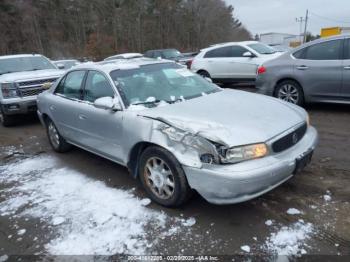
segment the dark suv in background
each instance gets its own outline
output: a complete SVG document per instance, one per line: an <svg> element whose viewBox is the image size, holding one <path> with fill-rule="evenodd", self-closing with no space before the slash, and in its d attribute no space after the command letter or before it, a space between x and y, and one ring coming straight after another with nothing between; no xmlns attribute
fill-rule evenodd
<svg viewBox="0 0 350 262"><path fill-rule="evenodd" d="M144 56L149 58L153 58L155 59L160 58L174 61L187 66L189 68L194 56L186 55L182 54L182 53L175 49L160 49L156 50L150 50L145 52ZM193 53L194 55L197 53ZM189 54L191 53L186 53Z"/></svg>

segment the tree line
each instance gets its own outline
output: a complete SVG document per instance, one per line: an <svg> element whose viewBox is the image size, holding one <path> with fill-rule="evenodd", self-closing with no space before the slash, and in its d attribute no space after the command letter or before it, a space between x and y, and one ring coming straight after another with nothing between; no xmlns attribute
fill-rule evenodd
<svg viewBox="0 0 350 262"><path fill-rule="evenodd" d="M20 53L40 53L52 58L87 57L97 60L113 54L125 52L143 52L150 49L167 48L176 48L182 51L195 51L216 43L251 39L251 34L234 15L234 8L221 0L0 0L0 55Z"/></svg>

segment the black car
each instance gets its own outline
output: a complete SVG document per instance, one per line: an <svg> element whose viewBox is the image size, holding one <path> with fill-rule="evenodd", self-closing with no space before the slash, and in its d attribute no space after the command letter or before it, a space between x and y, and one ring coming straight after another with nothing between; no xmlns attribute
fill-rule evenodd
<svg viewBox="0 0 350 262"><path fill-rule="evenodd" d="M145 52L144 56L150 58L155 58L155 59L159 58L171 60L175 61L188 67L190 67L190 65L194 56L190 56L182 54L182 53L175 49L161 49L157 50L150 50Z"/></svg>

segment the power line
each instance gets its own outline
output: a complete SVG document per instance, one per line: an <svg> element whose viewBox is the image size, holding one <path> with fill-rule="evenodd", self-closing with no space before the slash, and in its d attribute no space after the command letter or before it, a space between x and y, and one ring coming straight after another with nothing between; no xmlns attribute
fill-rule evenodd
<svg viewBox="0 0 350 262"><path fill-rule="evenodd" d="M313 12L310 11L308 12L315 16L323 19L335 22L340 23L350 24L350 21L343 21L327 17L319 15Z"/></svg>

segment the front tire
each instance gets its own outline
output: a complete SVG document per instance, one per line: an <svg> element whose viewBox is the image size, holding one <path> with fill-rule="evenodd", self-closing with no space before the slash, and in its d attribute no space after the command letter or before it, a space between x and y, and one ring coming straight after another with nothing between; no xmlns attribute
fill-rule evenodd
<svg viewBox="0 0 350 262"><path fill-rule="evenodd" d="M46 123L47 133L49 140L51 147L52 145L53 150L57 152L62 153L66 152L70 150L72 146L68 143L66 141L59 133L54 123L49 118Z"/></svg>
<svg viewBox="0 0 350 262"><path fill-rule="evenodd" d="M14 116L10 116L5 114L4 113L2 109L0 109L0 120L1 124L5 127L9 127L14 125L15 121Z"/></svg>
<svg viewBox="0 0 350 262"><path fill-rule="evenodd" d="M151 199L155 202L166 207L176 207L181 205L188 201L191 195L192 191L189 186L184 172L179 162L171 153L164 149L156 146L153 146L148 148L142 153L139 164L139 176L142 184Z"/></svg>
<svg viewBox="0 0 350 262"><path fill-rule="evenodd" d="M283 81L277 85L275 92L275 97L287 102L288 102L301 106L304 104L304 94L301 86L296 82L292 80L285 80L287 81Z"/></svg>

